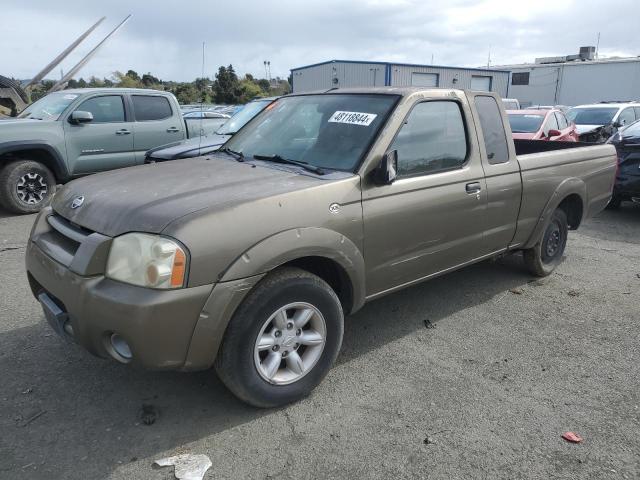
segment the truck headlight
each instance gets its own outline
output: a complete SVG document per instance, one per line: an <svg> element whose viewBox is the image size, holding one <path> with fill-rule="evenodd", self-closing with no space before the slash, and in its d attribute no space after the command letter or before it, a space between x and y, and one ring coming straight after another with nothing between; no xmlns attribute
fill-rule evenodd
<svg viewBox="0 0 640 480"><path fill-rule="evenodd" d="M129 233L115 238L112 242L107 263L106 276L114 280L145 287L160 289L170 289L183 287L185 278L186 264L186 254L179 244L167 238L151 234L137 233Z"/></svg>

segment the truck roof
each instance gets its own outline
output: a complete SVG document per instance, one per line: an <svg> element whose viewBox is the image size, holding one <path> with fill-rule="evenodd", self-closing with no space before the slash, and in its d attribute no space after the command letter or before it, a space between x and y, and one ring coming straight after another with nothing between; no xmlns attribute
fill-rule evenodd
<svg viewBox="0 0 640 480"><path fill-rule="evenodd" d="M356 87L325 89L291 94L292 96L318 94L331 93L342 93L365 94L392 94L404 96L418 92L429 91L440 91L444 90L456 92L465 92L471 90L456 89L452 88L448 89L436 87L396 87L388 86L386 87Z"/></svg>
<svg viewBox="0 0 640 480"><path fill-rule="evenodd" d="M140 93L169 94L170 92L163 91L151 89L135 88L126 88L107 87L103 88L83 88L67 89L60 91L63 93L71 93L80 94L100 92L129 93Z"/></svg>

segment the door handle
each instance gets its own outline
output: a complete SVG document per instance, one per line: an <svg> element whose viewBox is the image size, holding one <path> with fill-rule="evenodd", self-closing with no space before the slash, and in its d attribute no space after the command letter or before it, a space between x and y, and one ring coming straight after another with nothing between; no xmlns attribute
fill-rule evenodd
<svg viewBox="0 0 640 480"><path fill-rule="evenodd" d="M471 195L479 194L481 190L481 184L478 182L474 182L466 185L466 192Z"/></svg>
<svg viewBox="0 0 640 480"><path fill-rule="evenodd" d="M125 129L120 129L115 132L117 136L118 135L129 135L131 132L129 130Z"/></svg>
<svg viewBox="0 0 640 480"><path fill-rule="evenodd" d="M166 130L166 131L172 133L174 133L179 132L179 129L175 127L171 127Z"/></svg>

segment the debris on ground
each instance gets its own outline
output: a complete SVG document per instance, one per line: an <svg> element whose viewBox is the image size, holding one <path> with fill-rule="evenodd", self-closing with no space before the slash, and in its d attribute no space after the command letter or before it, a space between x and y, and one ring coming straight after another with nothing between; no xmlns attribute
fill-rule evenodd
<svg viewBox="0 0 640 480"><path fill-rule="evenodd" d="M150 404L143 404L142 409L140 415L142 422L146 425L150 425L154 424L157 419L159 415L156 407Z"/></svg>
<svg viewBox="0 0 640 480"><path fill-rule="evenodd" d="M582 438L577 434L573 432L565 432L562 436L562 438L569 442L574 443L580 443L582 442Z"/></svg>
<svg viewBox="0 0 640 480"><path fill-rule="evenodd" d="M433 329L435 328L435 324L434 324L428 319L424 319L423 322L425 326L425 328L429 329Z"/></svg>
<svg viewBox="0 0 640 480"><path fill-rule="evenodd" d="M525 292L521 289L517 288L511 288L513 289L509 289L509 292L516 295L521 295Z"/></svg>
<svg viewBox="0 0 640 480"><path fill-rule="evenodd" d="M208 456L203 454L183 454L157 460L153 463L161 467L174 466L174 474L177 479L182 480L202 480L206 472L212 465L212 463Z"/></svg>
<svg viewBox="0 0 640 480"><path fill-rule="evenodd" d="M423 440L423 443L426 445L435 444L436 442L432 437L428 436Z"/></svg>
<svg viewBox="0 0 640 480"><path fill-rule="evenodd" d="M576 297L580 295L580 292L579 292L575 290L570 290L566 293L570 296Z"/></svg>
<svg viewBox="0 0 640 480"><path fill-rule="evenodd" d="M46 413L46 410L41 410L27 418L20 426L25 427Z"/></svg>

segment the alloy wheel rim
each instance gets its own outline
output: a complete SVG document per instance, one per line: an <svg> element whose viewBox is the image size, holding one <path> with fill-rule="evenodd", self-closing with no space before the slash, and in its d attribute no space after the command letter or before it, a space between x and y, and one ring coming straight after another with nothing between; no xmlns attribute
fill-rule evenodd
<svg viewBox="0 0 640 480"><path fill-rule="evenodd" d="M34 205L43 201L48 192L48 186L44 177L38 173L33 172L29 172L20 177L16 185L16 190L18 198L23 202L29 205Z"/></svg>
<svg viewBox="0 0 640 480"><path fill-rule="evenodd" d="M546 260L553 260L558 254L561 248L563 237L562 232L560 226L557 222L553 222L550 226L547 232L546 239L544 247L544 251Z"/></svg>
<svg viewBox="0 0 640 480"><path fill-rule="evenodd" d="M312 370L322 355L326 342L326 323L322 314L315 306L304 302L296 302L284 306L275 311L262 326L255 342L254 351L254 362L259 375L266 381L275 385L285 385L293 383L299 380Z"/></svg>

